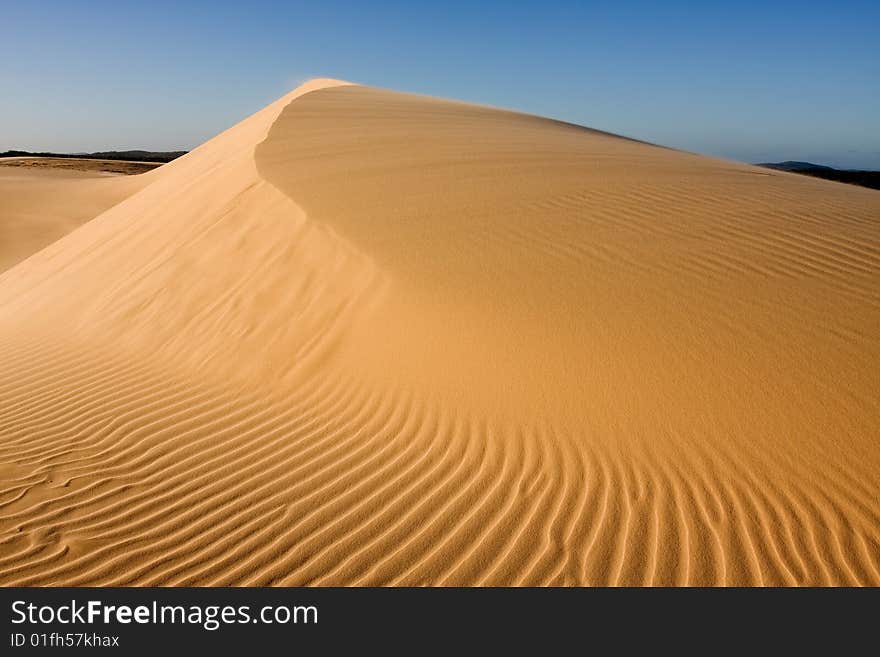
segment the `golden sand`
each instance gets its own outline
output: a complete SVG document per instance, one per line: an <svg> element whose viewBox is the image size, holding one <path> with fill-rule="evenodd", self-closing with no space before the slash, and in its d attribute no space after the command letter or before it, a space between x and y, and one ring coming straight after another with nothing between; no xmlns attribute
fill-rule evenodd
<svg viewBox="0 0 880 657"><path fill-rule="evenodd" d="M540 117L316 79L169 165L145 174L110 207L81 206L92 220L0 276L0 584L207 585L880 584L880 192L678 152Z"/></svg>
<svg viewBox="0 0 880 657"><path fill-rule="evenodd" d="M132 177L110 177L94 171L87 173L72 167L70 161L62 160L64 166L60 168L52 166L18 166L25 158L0 158L0 273L40 250L140 189L148 181ZM29 163L40 161L45 163L48 158L28 158Z"/></svg>

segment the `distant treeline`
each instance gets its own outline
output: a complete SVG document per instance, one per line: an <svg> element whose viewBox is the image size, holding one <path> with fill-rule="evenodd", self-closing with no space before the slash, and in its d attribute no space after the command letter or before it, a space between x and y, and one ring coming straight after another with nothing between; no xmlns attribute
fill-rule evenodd
<svg viewBox="0 0 880 657"><path fill-rule="evenodd" d="M113 160L125 160L166 163L171 161L187 153L188 151L157 152L138 150L83 153L68 153L34 152L15 150L10 150L0 153L0 157L40 157Z"/></svg>
<svg viewBox="0 0 880 657"><path fill-rule="evenodd" d="M880 171L860 170L844 170L803 162L783 162L779 163L763 163L759 166L801 174L846 183L852 184L874 189L880 189Z"/></svg>

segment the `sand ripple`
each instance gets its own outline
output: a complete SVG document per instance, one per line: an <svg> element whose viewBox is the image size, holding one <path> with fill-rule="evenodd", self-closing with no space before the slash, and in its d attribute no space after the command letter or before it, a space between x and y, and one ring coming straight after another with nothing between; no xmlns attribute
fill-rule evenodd
<svg viewBox="0 0 880 657"><path fill-rule="evenodd" d="M147 175L150 184L0 277L0 585L878 585L880 575L880 192L671 151L539 117L319 80L306 85L188 155Z"/></svg>

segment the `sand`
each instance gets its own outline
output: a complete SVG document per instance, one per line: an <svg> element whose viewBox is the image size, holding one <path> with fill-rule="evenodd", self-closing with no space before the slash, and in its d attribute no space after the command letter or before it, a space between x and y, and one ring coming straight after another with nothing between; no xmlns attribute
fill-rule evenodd
<svg viewBox="0 0 880 657"><path fill-rule="evenodd" d="M26 156L24 157L6 157L0 158L0 171L4 168L11 167L27 169L47 169L65 171L74 171L94 173L99 173L103 175L134 175L150 171L159 167L163 163L126 160L114 160L89 158L59 157Z"/></svg>
<svg viewBox="0 0 880 657"><path fill-rule="evenodd" d="M0 583L7 585L880 585L880 192L675 151L552 120L489 108L315 79L180 159L142 176L145 186L0 277Z"/></svg>
<svg viewBox="0 0 880 657"><path fill-rule="evenodd" d="M101 161L63 160L51 158L0 158L0 273L50 244L142 188L148 180L127 176L110 176L101 167ZM81 168L78 162L91 162Z"/></svg>

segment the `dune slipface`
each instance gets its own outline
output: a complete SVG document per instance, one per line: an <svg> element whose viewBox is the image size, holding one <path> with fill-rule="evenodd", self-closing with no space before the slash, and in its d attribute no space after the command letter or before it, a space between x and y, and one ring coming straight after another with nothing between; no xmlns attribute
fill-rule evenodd
<svg viewBox="0 0 880 657"><path fill-rule="evenodd" d="M148 185L0 277L0 583L7 585L207 585L880 584L880 192L687 154L548 119L319 79L302 87L191 153L147 175Z"/></svg>

